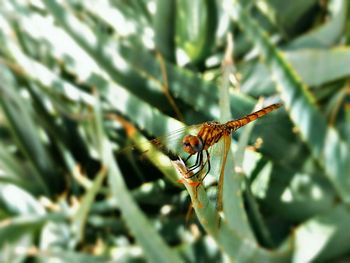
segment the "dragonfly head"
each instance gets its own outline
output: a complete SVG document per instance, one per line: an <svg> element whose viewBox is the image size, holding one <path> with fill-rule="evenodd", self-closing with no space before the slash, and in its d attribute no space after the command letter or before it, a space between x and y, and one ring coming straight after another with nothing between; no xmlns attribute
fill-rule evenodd
<svg viewBox="0 0 350 263"><path fill-rule="evenodd" d="M182 141L184 151L192 155L203 150L203 143L201 139L197 136L191 135L185 135Z"/></svg>

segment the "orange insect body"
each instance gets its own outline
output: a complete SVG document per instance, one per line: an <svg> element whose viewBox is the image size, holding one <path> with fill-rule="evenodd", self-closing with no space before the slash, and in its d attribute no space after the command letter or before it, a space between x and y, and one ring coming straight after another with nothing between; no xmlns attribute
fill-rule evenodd
<svg viewBox="0 0 350 263"><path fill-rule="evenodd" d="M223 124L216 122L207 122L202 124L197 135L186 135L183 139L183 150L189 154L185 161L185 164L191 156L196 155L196 160L194 164L188 167L188 170L185 177L188 179L199 174L204 168L207 164L207 171L201 179L202 181L210 171L210 155L208 151L209 147L210 147L219 141L221 138L230 136L232 132L249 123L259 118L280 107L283 104L274 104L253 113L247 115L239 119L229 121ZM225 145L226 149L223 160L226 161L229 145ZM225 143L229 144L229 139Z"/></svg>
<svg viewBox="0 0 350 263"><path fill-rule="evenodd" d="M229 136L233 132L243 126L257 119L278 108L283 104L274 104L260 110L245 116L241 118L236 120L228 121L227 123L221 124L217 122L207 122L202 125L197 135L186 135L183 139L183 147L184 151L192 155L196 153L207 149L216 143L224 136Z"/></svg>

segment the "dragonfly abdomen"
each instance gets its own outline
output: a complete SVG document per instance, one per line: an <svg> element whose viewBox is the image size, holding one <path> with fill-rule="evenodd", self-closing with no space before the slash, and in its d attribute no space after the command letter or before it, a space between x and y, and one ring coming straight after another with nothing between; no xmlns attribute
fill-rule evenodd
<svg viewBox="0 0 350 263"><path fill-rule="evenodd" d="M243 126L261 117L262 117L268 113L282 106L282 104L278 103L277 104L273 104L260 110L253 113L247 115L239 119L233 120L226 123L226 126L232 131L234 131Z"/></svg>

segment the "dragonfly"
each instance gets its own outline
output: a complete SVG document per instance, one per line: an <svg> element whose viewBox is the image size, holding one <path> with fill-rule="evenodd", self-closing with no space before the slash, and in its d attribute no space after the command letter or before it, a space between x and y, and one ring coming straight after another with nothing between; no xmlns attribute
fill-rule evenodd
<svg viewBox="0 0 350 263"><path fill-rule="evenodd" d="M209 148L210 148L224 138L225 145L224 143L223 161L221 170L223 170L226 162L230 142L231 134L240 128L257 119L262 117L271 112L281 107L282 103L276 103L235 120L231 120L225 123L220 123L216 121L201 123L198 133L195 135L188 134L183 137L182 144L183 150L189 155L184 161L185 165L192 156L196 156L196 160L194 164L188 167L187 172L184 176L187 179L191 178L199 174L207 167L205 174L201 177L202 182L211 169Z"/></svg>
<svg viewBox="0 0 350 263"><path fill-rule="evenodd" d="M147 144L151 143L157 149L165 151L167 155L183 156L187 155L188 156L183 158L187 168L187 173L183 174L184 179L189 179L201 174L201 180L202 182L211 169L211 158L210 149L220 141L224 141L224 151L215 152L215 154L221 154L222 159L221 164L223 170L226 161L231 139L231 134L240 128L261 117L281 107L282 103L276 103L244 116L238 119L232 120L225 123L220 123L216 121L211 121L189 126L173 132L165 136L154 139L145 143ZM123 121L127 131L133 130ZM146 146L146 149L140 150L145 153L150 150ZM195 161L190 162L191 157L195 157ZM135 146L140 146L137 142Z"/></svg>

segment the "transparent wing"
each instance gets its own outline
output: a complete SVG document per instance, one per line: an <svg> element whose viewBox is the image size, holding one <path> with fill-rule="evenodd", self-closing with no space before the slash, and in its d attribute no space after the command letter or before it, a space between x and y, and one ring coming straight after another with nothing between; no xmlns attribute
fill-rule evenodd
<svg viewBox="0 0 350 263"><path fill-rule="evenodd" d="M172 155L181 156L182 158L187 156L188 154L183 151L183 145L182 141L184 137L185 136L189 134L196 135L201 126L201 124L197 124L199 125L194 125L186 127L183 128L172 132L170 134L153 139L151 142L155 147L164 152L167 154Z"/></svg>
<svg viewBox="0 0 350 263"><path fill-rule="evenodd" d="M217 205L217 209L219 212L223 210L223 201L222 203L223 197L223 185L224 181L225 167L227 159L228 154L230 149L231 141L231 135L227 135L229 136L225 136L222 138L223 144L223 151L221 160L220 165L220 175L218 185L218 190Z"/></svg>
<svg viewBox="0 0 350 263"><path fill-rule="evenodd" d="M182 140L185 135L190 134L196 135L201 125L202 124L193 125L181 128L170 133L166 135L158 137L157 138L145 141L139 141L135 142L131 145L119 151L119 154L123 154L123 153L128 151L132 151L136 149L141 151L141 156L148 151L151 147L156 149L164 153L169 156L179 156L185 158L188 154L183 151ZM128 136L132 139L132 135Z"/></svg>

